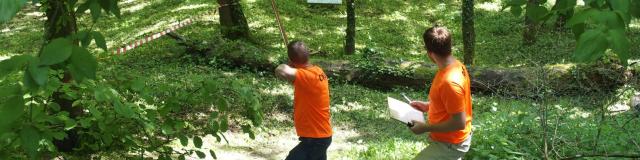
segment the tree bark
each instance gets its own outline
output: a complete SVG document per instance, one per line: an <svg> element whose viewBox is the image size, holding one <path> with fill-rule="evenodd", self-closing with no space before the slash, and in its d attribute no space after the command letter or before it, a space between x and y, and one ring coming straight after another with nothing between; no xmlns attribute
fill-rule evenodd
<svg viewBox="0 0 640 160"><path fill-rule="evenodd" d="M346 5L347 3L347 23L346 36L345 47L344 45L345 50L345 54L354 54L355 52L355 47L356 25L355 4L354 0L347 0Z"/></svg>
<svg viewBox="0 0 640 160"><path fill-rule="evenodd" d="M535 43L536 41L536 37L538 25L536 21L529 16L529 9L526 9L525 18L525 27L523 31L523 44L526 45L531 45ZM528 6L537 5L539 4L539 0L528 0L527 4L526 5Z"/></svg>
<svg viewBox="0 0 640 160"><path fill-rule="evenodd" d="M250 31L239 0L216 0L220 6L219 11L219 16L221 27L221 33L225 38L234 40L241 39L248 39L250 36Z"/></svg>
<svg viewBox="0 0 640 160"><path fill-rule="evenodd" d="M475 46L474 11L474 1L472 0L463 0L462 11L462 25L464 53L464 64L469 65L473 65L474 51Z"/></svg>
<svg viewBox="0 0 640 160"><path fill-rule="evenodd" d="M573 0L557 0L552 9L553 10L557 10L558 12L558 16L556 20L555 25L556 29L560 30L563 29L567 21L573 16L574 9L575 4L571 4L571 3L575 3L575 0L572 1L574 2L569 2ZM573 6L568 9L560 8L560 6L564 6L563 5Z"/></svg>
<svg viewBox="0 0 640 160"><path fill-rule="evenodd" d="M45 37L46 43L54 39L69 36L77 32L77 26L75 12L72 10L75 6L69 6L69 0L48 0L45 5L46 7L45 11L47 19L45 22ZM61 111L69 112L70 118L74 119L84 113L81 107L72 107L73 100L71 100L65 97L63 92L56 91L52 95L53 102L57 103L61 107ZM79 137L77 128L65 132L68 136L61 140L54 140L54 144L59 151L65 152L69 152L73 151L73 148L79 147ZM64 83L69 83L73 77L65 70L64 77L60 80Z"/></svg>

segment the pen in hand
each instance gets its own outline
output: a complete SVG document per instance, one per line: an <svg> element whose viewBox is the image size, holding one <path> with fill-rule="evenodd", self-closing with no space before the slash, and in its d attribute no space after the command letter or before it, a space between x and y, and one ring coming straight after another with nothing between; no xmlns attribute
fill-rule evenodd
<svg viewBox="0 0 640 160"><path fill-rule="evenodd" d="M403 93L400 94L409 102L407 103L409 103L413 102Z"/></svg>

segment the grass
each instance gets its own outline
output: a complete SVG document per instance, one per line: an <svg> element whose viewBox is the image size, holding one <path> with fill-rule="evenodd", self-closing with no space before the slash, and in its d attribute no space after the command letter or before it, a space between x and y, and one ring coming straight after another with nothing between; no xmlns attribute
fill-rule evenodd
<svg viewBox="0 0 640 160"><path fill-rule="evenodd" d="M265 123L258 131L257 140L251 140L239 132L228 132L229 144L219 143L209 137L205 146L215 149L221 159L282 159L296 143L292 125L291 87L273 77L270 72L254 72L241 69L230 69L216 63L208 65L197 64L183 54L184 50L169 38L161 38L120 56L100 55L100 78L115 79L122 75L132 75L145 78L147 86L157 91L154 96L160 98L171 93L184 93L194 89L200 80L221 77L228 81L240 81L252 85L261 92L265 115ZM555 146L551 152L552 157L559 157L592 152L599 123L599 108L611 106L605 101L618 98L608 95L584 95L580 97L556 97L541 100L521 99L488 95L474 95L474 137L472 149L466 156L470 159L536 159L541 157L543 131L539 123L541 106L546 106L551 146ZM415 136L406 127L389 118L384 100L386 96L397 97L403 92L416 99L425 99L427 92L399 88L392 91L378 91L332 80L331 91L332 122L336 131L336 136L329 153L331 159L409 159L426 146L426 135ZM453 30L455 55L460 57L461 44L459 8L459 2L441 1L390 1L362 0L357 3L358 26L357 49L374 48L383 51L385 57L425 61L420 36L425 28L436 23L442 24ZM513 67L527 65L531 62L547 64L559 64L572 63L570 56L575 44L570 32L540 32L538 43L528 47L520 47L522 17L516 17L507 12L499 12L499 2L484 1L476 5L476 64L482 66L500 66ZM79 26L84 29L92 27L107 36L109 49L113 49L149 34L163 30L172 23L187 18L193 18L197 22L177 31L187 37L202 41L217 42L220 38L214 2L203 0L155 0L149 1L129 0L121 3L123 14L121 20L110 16L93 24L87 14L79 18ZM354 59L359 55L342 55L342 46L346 21L345 6L310 5L302 1L277 1L288 34L291 38L304 40L316 52L326 52L326 56L313 56L324 59ZM9 23L0 25L0 57L20 54L35 54L38 50L43 36L41 14L36 7L29 5ZM243 4L256 45L263 49L265 55L278 57L285 53L269 1L244 0ZM636 143L640 138L634 135L640 130L639 125L628 125L623 129L621 124L635 116L631 111L616 113L608 113L602 127L602 132L596 152L621 152L640 149ZM633 58L640 59L640 23L635 20L630 30ZM201 105L183 101L187 108ZM96 49L96 53L104 53Z"/></svg>

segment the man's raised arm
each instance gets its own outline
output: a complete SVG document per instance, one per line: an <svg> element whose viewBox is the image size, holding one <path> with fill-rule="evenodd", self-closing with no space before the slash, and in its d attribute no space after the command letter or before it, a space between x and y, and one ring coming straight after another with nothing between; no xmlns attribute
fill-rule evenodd
<svg viewBox="0 0 640 160"><path fill-rule="evenodd" d="M286 64L282 64L278 66L275 71L276 77L281 78L279 79L285 80L291 83L295 80L297 70L294 68L293 68Z"/></svg>

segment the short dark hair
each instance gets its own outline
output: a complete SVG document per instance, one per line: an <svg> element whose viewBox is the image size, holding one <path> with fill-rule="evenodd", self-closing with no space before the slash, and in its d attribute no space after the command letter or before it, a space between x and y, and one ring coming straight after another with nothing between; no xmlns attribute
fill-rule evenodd
<svg viewBox="0 0 640 160"><path fill-rule="evenodd" d="M438 26L434 26L434 27L429 28L424 32L423 37L425 47L429 53L430 52L434 53L437 55L443 57L451 55L452 49L452 42L450 32L446 29L448 28Z"/></svg>
<svg viewBox="0 0 640 160"><path fill-rule="evenodd" d="M306 46L302 41L296 40L289 43L288 42L287 48L288 56L291 61L298 64L303 64L308 62L309 56L309 52Z"/></svg>

